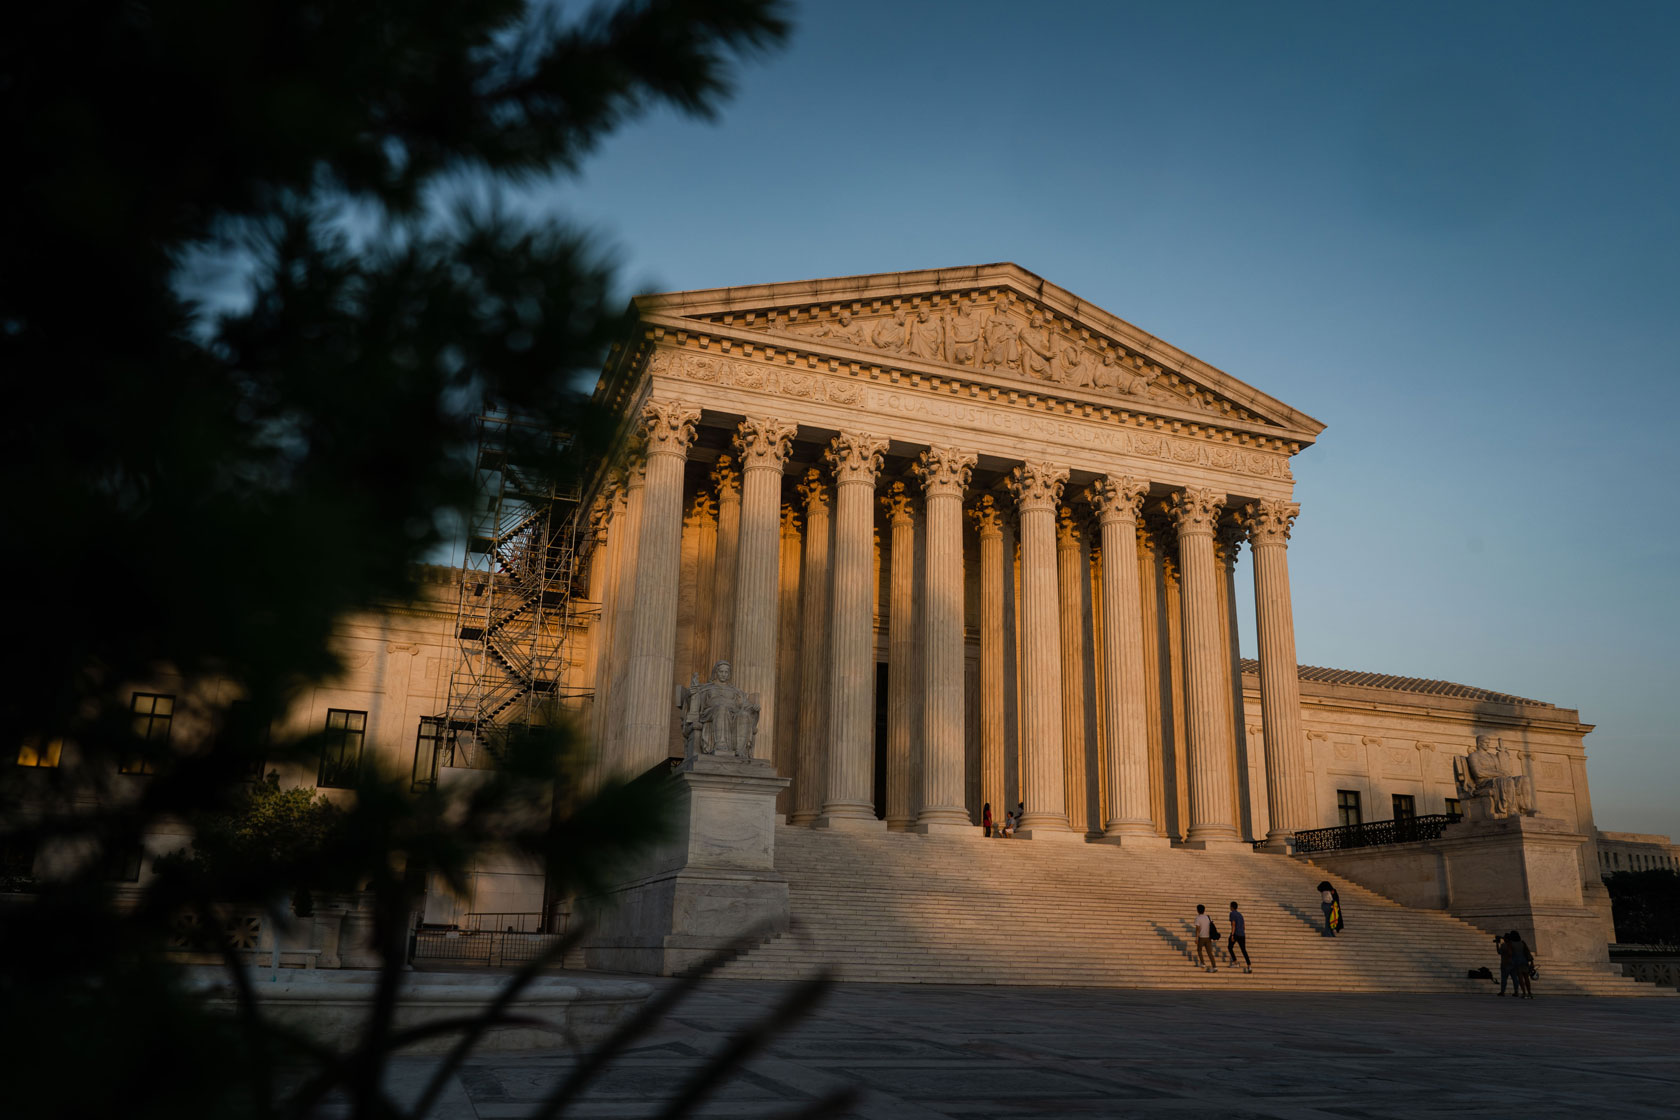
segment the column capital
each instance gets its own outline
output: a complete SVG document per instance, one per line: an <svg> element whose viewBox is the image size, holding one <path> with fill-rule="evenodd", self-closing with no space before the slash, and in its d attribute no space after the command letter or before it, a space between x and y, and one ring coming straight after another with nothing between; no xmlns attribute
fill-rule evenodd
<svg viewBox="0 0 1680 1120"><path fill-rule="evenodd" d="M841 483L865 483L873 485L881 468L888 441L884 438L859 432L842 432L831 443L824 456L832 464L837 481Z"/></svg>
<svg viewBox="0 0 1680 1120"><path fill-rule="evenodd" d="M694 439L700 415L700 409L683 401L663 400L649 400L644 404L641 415L640 433L645 443L645 452L649 455L662 454L685 458Z"/></svg>
<svg viewBox="0 0 1680 1120"><path fill-rule="evenodd" d="M719 456L710 474L720 504L730 498L739 499L741 486L741 474L735 457L726 453Z"/></svg>
<svg viewBox="0 0 1680 1120"><path fill-rule="evenodd" d="M793 438L797 431L797 425L774 418L747 418L738 425L733 444L740 453L744 470L769 469L780 471L783 467Z"/></svg>
<svg viewBox="0 0 1680 1120"><path fill-rule="evenodd" d="M832 495L831 487L821 471L814 467L807 470L795 487L805 504L807 513L820 511L825 512L829 511Z"/></svg>
<svg viewBox="0 0 1680 1120"><path fill-rule="evenodd" d="M1057 549L1077 549L1086 538L1086 519L1070 505L1059 506L1056 512Z"/></svg>
<svg viewBox="0 0 1680 1120"><path fill-rule="evenodd" d="M894 525L910 524L913 520L914 506L914 498L908 486L902 481L894 481L886 488L886 492L880 497L880 503L887 513L890 523Z"/></svg>
<svg viewBox="0 0 1680 1120"><path fill-rule="evenodd" d="M1001 538L1004 525L1004 511L996 496L991 494L985 494L980 496L974 506L967 511L968 515L973 521L981 538Z"/></svg>
<svg viewBox="0 0 1680 1120"><path fill-rule="evenodd" d="M796 539L801 535L802 521L801 514L795 506L790 503L785 503L781 506L780 515L780 535L784 540L790 538Z"/></svg>
<svg viewBox="0 0 1680 1120"><path fill-rule="evenodd" d="M717 502L715 496L702 488L696 492L690 504L686 520L693 524L700 525L715 521L717 514Z"/></svg>
<svg viewBox="0 0 1680 1120"><path fill-rule="evenodd" d="M1056 466L1047 462L1027 462L1013 469L1005 484L1014 492L1019 511L1039 510L1052 511L1060 497L1069 472L1067 468Z"/></svg>
<svg viewBox="0 0 1680 1120"><path fill-rule="evenodd" d="M1237 561L1241 544L1246 538L1246 530L1234 520L1227 519L1218 523L1215 534L1215 555L1217 560L1229 569L1233 568Z"/></svg>
<svg viewBox="0 0 1680 1120"><path fill-rule="evenodd" d="M1249 503L1238 514L1239 522L1246 531L1252 548L1271 545L1285 546L1290 537L1293 524L1301 509L1298 503L1281 500L1263 500Z"/></svg>
<svg viewBox="0 0 1680 1120"><path fill-rule="evenodd" d="M947 447L931 447L921 453L912 469L922 480L925 493L929 496L952 496L960 497L968 484L978 456Z"/></svg>
<svg viewBox="0 0 1680 1120"><path fill-rule="evenodd" d="M1087 500L1098 513L1100 524L1105 525L1117 522L1136 522L1149 489L1149 481L1127 476L1115 476L1111 475L1097 480L1086 491Z"/></svg>
<svg viewBox="0 0 1680 1120"><path fill-rule="evenodd" d="M1188 488L1173 493L1167 511L1180 537L1196 535L1212 536L1225 501L1224 496L1210 489Z"/></svg>

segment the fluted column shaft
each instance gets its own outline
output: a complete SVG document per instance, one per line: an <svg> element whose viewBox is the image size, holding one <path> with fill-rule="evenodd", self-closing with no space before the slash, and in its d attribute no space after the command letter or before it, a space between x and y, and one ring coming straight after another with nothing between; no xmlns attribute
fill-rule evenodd
<svg viewBox="0 0 1680 1120"><path fill-rule="evenodd" d="M874 660L873 653L873 489L888 441L860 433L843 433L834 440L827 454L837 475L830 657L830 700L828 778L822 814L815 823L820 827L877 827L872 797Z"/></svg>
<svg viewBox="0 0 1680 1120"><path fill-rule="evenodd" d="M1155 835L1165 839L1167 834L1164 725L1170 714L1170 705L1162 704L1162 639L1161 632L1162 598L1160 590L1158 539L1146 523L1135 526L1138 540L1137 567L1143 659L1143 685L1146 705L1147 759L1149 774L1150 813Z"/></svg>
<svg viewBox="0 0 1680 1120"><path fill-rule="evenodd" d="M715 601L715 570L717 534L717 509L715 495L703 489L695 495L690 512L690 523L695 531L694 607L687 664L678 668L707 675L714 660L711 656L712 612Z"/></svg>
<svg viewBox="0 0 1680 1120"><path fill-rule="evenodd" d="M1057 571L1064 775L1064 803L1071 828L1082 834L1091 830L1089 806L1084 664L1084 642L1085 526L1072 508L1063 505L1057 512Z"/></svg>
<svg viewBox="0 0 1680 1120"><path fill-rule="evenodd" d="M977 527L980 568L979 604L980 612L979 716L981 801L993 807L994 823L1000 823L1010 807L1005 802L1005 661L1003 512L992 495L984 495L970 513Z"/></svg>
<svg viewBox="0 0 1680 1120"><path fill-rule="evenodd" d="M1222 664L1225 653L1221 627L1213 534L1223 498L1211 491L1191 489L1174 494L1173 516L1177 526L1183 583L1186 649L1186 701L1190 748L1190 826L1186 839L1192 845L1238 841L1232 810L1234 782L1228 696L1225 691Z"/></svg>
<svg viewBox="0 0 1680 1120"><path fill-rule="evenodd" d="M830 676L829 667L829 609L832 487L817 469L809 470L798 488L805 502L806 527L801 576L801 680L798 728L794 765L793 806L789 819L791 824L809 824L820 813L825 789Z"/></svg>
<svg viewBox="0 0 1680 1120"><path fill-rule="evenodd" d="M739 425L735 442L743 468L732 643L721 658L731 661L735 686L757 699L760 709L753 757L774 762L776 755L776 661L779 614L779 574L781 527L781 483L783 467L796 426L773 419L747 419Z"/></svg>
<svg viewBox="0 0 1680 1120"><path fill-rule="evenodd" d="M1022 557L1021 652L1023 684L1020 694L1025 806L1023 832L1040 836L1074 836L1065 813L1065 797L1055 511L1068 470L1045 463L1031 463L1015 468L1010 480L1019 507Z"/></svg>
<svg viewBox="0 0 1680 1120"><path fill-rule="evenodd" d="M1300 506L1279 500L1251 503L1243 512L1253 556L1261 688L1262 728L1266 764L1269 819L1268 844L1281 847L1294 832L1312 826L1304 773L1304 731L1302 723L1286 545Z"/></svg>
<svg viewBox="0 0 1680 1120"><path fill-rule="evenodd" d="M625 754L625 697L633 640L638 559L642 526L646 473L645 459L639 448L633 450L626 466L623 535L616 553L616 575L610 654L610 687L608 705L604 715L605 753L609 770L621 769L627 765Z"/></svg>
<svg viewBox="0 0 1680 1120"><path fill-rule="evenodd" d="M972 832L972 822L965 803L964 566L961 499L977 457L946 448L933 448L922 453L916 467L924 486L926 550L921 598L925 619L923 690L923 766L921 807L916 826L923 833L951 829Z"/></svg>
<svg viewBox="0 0 1680 1120"><path fill-rule="evenodd" d="M1105 676L1103 715L1108 747L1105 775L1109 816L1104 823L1105 839L1160 844L1152 821L1147 718L1148 709L1141 590L1139 583L1137 516L1148 489L1147 481L1112 475L1091 486L1088 497L1098 513L1104 562L1102 567L1103 665Z"/></svg>
<svg viewBox="0 0 1680 1120"><path fill-rule="evenodd" d="M730 658L733 654L734 607L737 576L737 562L742 496L742 478L735 456L726 454L719 457L711 475L716 492L717 508L717 524L713 568L714 585L711 606L711 628L708 651L710 661Z"/></svg>
<svg viewBox="0 0 1680 1120"><path fill-rule="evenodd" d="M635 571L636 600L624 699L625 766L631 774L640 774L668 756L673 713L674 660L680 566L684 464L700 411L683 403L649 401L643 414L647 461Z"/></svg>
<svg viewBox="0 0 1680 1120"><path fill-rule="evenodd" d="M917 764L912 723L918 707L915 692L915 670L917 613L915 597L915 524L913 496L904 482L893 482L879 499L887 514L889 531L888 694L886 753L886 820L888 829L906 830L915 818L918 797Z"/></svg>

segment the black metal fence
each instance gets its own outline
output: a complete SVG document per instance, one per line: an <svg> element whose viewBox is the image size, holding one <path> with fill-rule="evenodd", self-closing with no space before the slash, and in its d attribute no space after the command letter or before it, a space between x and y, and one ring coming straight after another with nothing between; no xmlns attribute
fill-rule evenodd
<svg viewBox="0 0 1680 1120"><path fill-rule="evenodd" d="M421 929L414 933L414 960L454 965L495 967L523 965L550 951L561 939L561 935L500 930Z"/></svg>
<svg viewBox="0 0 1680 1120"><path fill-rule="evenodd" d="M1296 832L1294 849L1297 854L1354 849L1439 839L1447 825L1462 818L1454 814L1437 814Z"/></svg>

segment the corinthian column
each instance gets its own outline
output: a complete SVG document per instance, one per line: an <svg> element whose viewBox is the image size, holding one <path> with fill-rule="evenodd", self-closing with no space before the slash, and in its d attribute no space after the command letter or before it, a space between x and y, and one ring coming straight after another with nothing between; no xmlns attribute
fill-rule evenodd
<svg viewBox="0 0 1680 1120"><path fill-rule="evenodd" d="M1065 809L1072 829L1082 834L1092 831L1093 824L1087 780L1089 767L1085 697L1084 618L1086 527L1072 507L1062 506L1057 513L1057 581L1058 588Z"/></svg>
<svg viewBox="0 0 1680 1120"><path fill-rule="evenodd" d="M674 656L682 523L682 491L685 460L700 414L698 409L680 402L651 401L644 407L643 424L647 465L635 573L635 607L624 698L625 764L632 775L641 773L668 757L673 712Z"/></svg>
<svg viewBox="0 0 1680 1120"><path fill-rule="evenodd" d="M711 606L711 630L707 658L712 662L732 656L737 561L742 493L741 471L734 457L725 453L719 457L711 474L717 500L717 525L713 563L714 585Z"/></svg>
<svg viewBox="0 0 1680 1120"><path fill-rule="evenodd" d="M1090 486L1086 496L1098 514L1104 562L1102 566L1103 701L1103 717L1108 748L1104 778L1110 815L1104 825L1104 840L1131 846L1164 846L1153 825L1149 763L1148 704L1141 594L1139 579L1137 518L1149 483L1124 476L1109 476Z"/></svg>
<svg viewBox="0 0 1680 1120"><path fill-rule="evenodd" d="M1055 510L1069 471L1042 462L1028 463L1014 469L1008 483L1015 494L1020 515L1022 566L1021 712L1025 807L1022 837L1081 839L1070 827L1065 810L1062 711L1056 559Z"/></svg>
<svg viewBox="0 0 1680 1120"><path fill-rule="evenodd" d="M793 806L788 823L804 825L814 820L822 807L825 782L830 675L829 668L829 580L831 544L830 515L832 488L819 470L811 468L797 487L805 503L806 528L801 579L801 687L794 761Z"/></svg>
<svg viewBox="0 0 1680 1120"><path fill-rule="evenodd" d="M604 754L609 772L622 769L627 765L625 750L625 692L631 656L635 610L637 561L640 545L646 475L646 465L638 433L625 465L625 494L622 508L623 532L619 546L615 551L615 562L618 572L615 582L609 669L610 683L608 706L604 714Z"/></svg>
<svg viewBox="0 0 1680 1120"><path fill-rule="evenodd" d="M994 822L999 822L1010 807L1005 804L1005 667L1003 510L992 495L984 495L970 512L978 533L980 568L979 606L980 612L979 718L981 801L994 807Z"/></svg>
<svg viewBox="0 0 1680 1120"><path fill-rule="evenodd" d="M735 442L743 468L732 646L720 656L731 661L736 687L757 698L760 708L753 756L774 763L776 756L775 732L776 662L778 622L781 485L783 466L797 426L771 418L745 420L739 425Z"/></svg>
<svg viewBox="0 0 1680 1120"><path fill-rule="evenodd" d="M837 480L831 629L828 782L821 816L814 822L817 827L868 828L885 827L875 816L872 798L873 760L873 691L874 687L872 566L873 560L873 490L887 444L885 439L861 433L844 433L836 437L827 453Z"/></svg>
<svg viewBox="0 0 1680 1120"><path fill-rule="evenodd" d="M906 830L914 820L918 797L918 763L912 733L918 706L915 687L916 620L914 568L915 550L914 498L904 482L892 482L879 500L887 514L890 536L888 639L888 702L886 756L886 822L888 829Z"/></svg>
<svg viewBox="0 0 1680 1120"><path fill-rule="evenodd" d="M922 596L925 625L923 688L923 759L922 804L915 828L921 832L954 831L974 836L973 823L965 803L965 767L964 578L961 499L977 457L947 448L932 448L922 453L914 469L922 479L925 497L926 552Z"/></svg>
<svg viewBox="0 0 1680 1120"><path fill-rule="evenodd" d="M1177 529L1182 572L1186 645L1186 702L1190 749L1190 827L1185 840L1188 846L1199 847L1241 842L1233 821L1233 759L1228 697L1224 690L1222 663L1226 651L1221 630L1213 535L1224 498L1210 490L1188 489L1175 493L1170 511Z"/></svg>
<svg viewBox="0 0 1680 1120"><path fill-rule="evenodd" d="M1268 848L1283 849L1294 832L1310 826L1303 772L1304 743L1287 558L1287 540L1300 508L1297 503L1275 500L1250 503L1242 512L1253 555L1260 671L1262 720L1269 814Z"/></svg>

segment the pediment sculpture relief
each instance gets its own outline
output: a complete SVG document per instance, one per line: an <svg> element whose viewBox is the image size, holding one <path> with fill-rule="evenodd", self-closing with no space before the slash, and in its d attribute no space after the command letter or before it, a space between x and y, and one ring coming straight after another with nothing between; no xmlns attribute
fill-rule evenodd
<svg viewBox="0 0 1680 1120"><path fill-rule="evenodd" d="M734 325L906 358L994 373L1125 398L1209 412L1245 411L1211 392L1148 361L1020 301L1000 300L985 305L973 298L960 298L941 306L900 307L858 312L779 311L737 319Z"/></svg>
<svg viewBox="0 0 1680 1120"><path fill-rule="evenodd" d="M1466 755L1454 758L1454 773L1460 795L1467 800L1481 802L1484 812L1474 815L1500 820L1512 816L1534 816L1537 812L1532 782L1522 771L1521 762L1515 750L1502 746L1498 737L1477 736L1475 748Z"/></svg>

